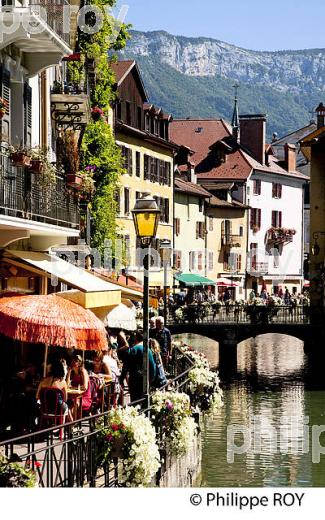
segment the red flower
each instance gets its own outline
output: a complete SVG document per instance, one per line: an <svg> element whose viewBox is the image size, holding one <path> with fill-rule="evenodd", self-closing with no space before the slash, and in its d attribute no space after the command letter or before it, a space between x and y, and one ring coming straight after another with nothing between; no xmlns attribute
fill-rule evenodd
<svg viewBox="0 0 325 520"><path fill-rule="evenodd" d="M115 424L111 425L112 432L113 431L115 432L119 430L119 426L116 424Z"/></svg>
<svg viewBox="0 0 325 520"><path fill-rule="evenodd" d="M35 467L38 468L40 468L42 465L42 463L38 461L35 462Z"/></svg>

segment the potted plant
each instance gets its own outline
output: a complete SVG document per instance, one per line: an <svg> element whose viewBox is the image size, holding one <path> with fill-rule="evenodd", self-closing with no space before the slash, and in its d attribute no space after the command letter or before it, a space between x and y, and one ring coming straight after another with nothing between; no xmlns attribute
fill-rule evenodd
<svg viewBox="0 0 325 520"><path fill-rule="evenodd" d="M29 167L31 163L31 152L28 148L24 147L21 145L21 146L16 148L12 146L9 149L10 153L10 157L14 165L18 167Z"/></svg>
<svg viewBox="0 0 325 520"><path fill-rule="evenodd" d="M7 108L7 102L4 98L0 97L0 121L5 116Z"/></svg>
<svg viewBox="0 0 325 520"><path fill-rule="evenodd" d="M13 462L9 461L5 456L0 455L0 487L3 488L5 487L10 488L19 488L36 487L36 482L35 473L31 470L25 469L22 465L17 462Z"/></svg>
<svg viewBox="0 0 325 520"><path fill-rule="evenodd" d="M40 175L41 183L44 186L49 186L55 184L56 180L56 169L54 165L49 161L49 149L47 148L37 147L31 150L31 158L29 168L30 173Z"/></svg>

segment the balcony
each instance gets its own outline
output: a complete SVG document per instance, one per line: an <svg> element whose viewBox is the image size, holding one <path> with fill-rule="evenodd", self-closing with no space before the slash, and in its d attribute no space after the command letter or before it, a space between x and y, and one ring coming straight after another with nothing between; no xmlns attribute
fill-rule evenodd
<svg viewBox="0 0 325 520"><path fill-rule="evenodd" d="M11 225L18 224L21 228L23 223L28 228L28 223L39 223L41 228L45 224L71 230L71 235L78 235L79 227L79 216L78 203L75 197L66 191L66 185L64 177L58 173L56 177L56 181L55 185L46 188L41 185L39 181L39 174L30 173L27 168L13 166L7 150L3 149L0 152L0 221L10 221ZM21 219L16 221L12 219ZM21 222L21 220L28 222Z"/></svg>
<svg viewBox="0 0 325 520"><path fill-rule="evenodd" d="M283 245L288 244L293 242L293 238L296 234L296 231L293 229L280 228L276 228L272 227L267 231L266 238L266 242L269 246L282 244Z"/></svg>
<svg viewBox="0 0 325 520"><path fill-rule="evenodd" d="M242 247L242 243L243 237L239 235L235 235L224 233L222 235L222 247Z"/></svg>
<svg viewBox="0 0 325 520"><path fill-rule="evenodd" d="M64 55L72 54L70 43L70 33L67 28L70 17L70 3L66 0L25 0L18 2L14 0L0 0L0 24L3 29L0 35L0 50L14 44L18 49L24 53L24 65L28 72L30 78L47 67L58 64ZM11 30L5 31L6 25Z"/></svg>

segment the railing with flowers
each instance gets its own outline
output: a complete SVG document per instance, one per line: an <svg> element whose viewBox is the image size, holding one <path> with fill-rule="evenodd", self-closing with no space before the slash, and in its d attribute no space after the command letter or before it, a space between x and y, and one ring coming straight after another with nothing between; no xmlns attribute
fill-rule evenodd
<svg viewBox="0 0 325 520"><path fill-rule="evenodd" d="M296 234L296 230L292 229L280 228L271 227L267 232L266 237L266 243L271 244L282 244L291 243L293 240L293 238Z"/></svg>
<svg viewBox="0 0 325 520"><path fill-rule="evenodd" d="M152 405L150 410L142 410L138 407L119 408L63 425L32 433L0 443L0 481L3 487L30 487L36 485L40 487L132 487L156 485L160 475L162 460L167 451L175 455L183 454L190 450L195 440L198 429L195 419L195 413L221 403L221 393L216 375L210 372L207 360L184 345L178 344L173 348L174 370L175 376L170 382L168 391L156 391L152 396ZM56 438L60 430L62 440ZM198 395L202 396L201 409ZM177 372L185 368L184 372Z"/></svg>

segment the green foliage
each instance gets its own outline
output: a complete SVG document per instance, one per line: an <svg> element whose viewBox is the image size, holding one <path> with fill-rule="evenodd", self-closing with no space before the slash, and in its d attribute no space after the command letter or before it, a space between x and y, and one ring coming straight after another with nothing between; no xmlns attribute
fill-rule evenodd
<svg viewBox="0 0 325 520"><path fill-rule="evenodd" d="M92 200L92 214L94 227L93 242L93 246L103 250L104 240L115 240L117 229L116 224L117 202L117 192L119 188L119 182L120 176L126 172L123 166L123 159L119 147L116 145L112 131L109 125L103 120L99 120L88 125L84 135L81 148L83 168L94 167L94 178L96 186L96 193Z"/></svg>
<svg viewBox="0 0 325 520"><path fill-rule="evenodd" d="M35 475L33 471L24 469L21 465L15 462L9 462L6 457L0 456L0 488L26 488L35 487L36 483Z"/></svg>
<svg viewBox="0 0 325 520"><path fill-rule="evenodd" d="M92 122L88 125L81 144L81 166L84 172L91 170L92 179L85 175L86 180L95 180L96 191L92 199L92 212L93 224L92 245L103 252L105 240L115 241L117 230L116 220L117 210L117 192L119 188L120 175L126 172L123 167L124 162L120 150L116 145L113 134L105 119ZM113 17L107 9L116 6L116 0L93 0L92 5L98 7L103 15L101 29L93 34L88 34L82 29L79 33L77 48L81 55L81 63L75 67L71 66L71 76L81 79L81 70L84 64L88 67L94 67L95 83L90 93L91 105L103 109L106 116L110 105L117 95L114 88L116 81L111 65L116 59L115 52L125 48L128 36L128 26L120 23ZM96 20L90 14L86 19L86 25L90 27L94 26ZM86 186L91 188L91 181Z"/></svg>

